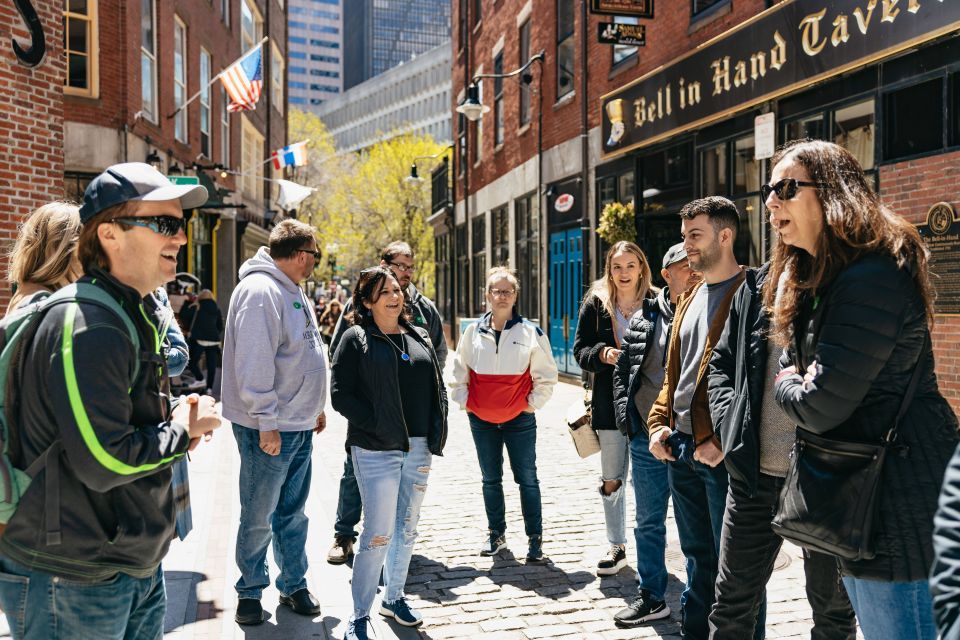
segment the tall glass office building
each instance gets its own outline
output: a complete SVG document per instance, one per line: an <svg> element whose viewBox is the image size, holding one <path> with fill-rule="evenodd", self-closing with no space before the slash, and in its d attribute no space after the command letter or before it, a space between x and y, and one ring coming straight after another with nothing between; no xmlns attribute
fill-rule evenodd
<svg viewBox="0 0 960 640"><path fill-rule="evenodd" d="M395 0L388 2L381 0L350 0L343 3L344 54L343 61L343 90L348 89L441 44L450 39L451 0Z"/></svg>
<svg viewBox="0 0 960 640"><path fill-rule="evenodd" d="M342 0L289 0L288 15L288 86L290 106L302 109L315 109L325 101L339 94L342 89L343 57ZM357 0L348 0L346 4L351 4Z"/></svg>

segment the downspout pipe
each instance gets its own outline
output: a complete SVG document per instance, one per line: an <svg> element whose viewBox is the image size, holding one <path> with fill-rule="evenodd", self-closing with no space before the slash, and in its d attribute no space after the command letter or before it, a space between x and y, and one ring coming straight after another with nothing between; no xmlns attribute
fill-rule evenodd
<svg viewBox="0 0 960 640"><path fill-rule="evenodd" d="M587 0L581 0L580 6L580 117L581 169L580 182L581 218L580 223L582 238L582 290L577 294L580 298L591 280L592 271L590 258L591 238L589 203L590 188L589 177L589 145L588 98L588 23Z"/></svg>

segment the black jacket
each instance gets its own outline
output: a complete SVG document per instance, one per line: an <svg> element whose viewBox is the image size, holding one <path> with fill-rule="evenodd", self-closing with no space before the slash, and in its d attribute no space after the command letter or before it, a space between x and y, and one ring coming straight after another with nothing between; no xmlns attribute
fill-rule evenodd
<svg viewBox="0 0 960 640"><path fill-rule="evenodd" d="M20 391L20 449L13 462L25 469L59 437L64 450L54 463L59 471L61 544L47 545L47 531L45 479L51 467L50 461L32 481L0 540L0 552L27 567L77 581L103 581L121 572L140 578L154 574L174 534L174 503L171 488L171 464L182 457L190 443L186 426L170 422L169 380L157 330L161 320L155 298L141 299L139 294L98 269L82 279L103 288L121 303L139 331L140 353L136 353L120 318L108 310L88 303L56 305L42 318L24 363ZM140 358L139 375L133 376L136 358Z"/></svg>
<svg viewBox="0 0 960 640"><path fill-rule="evenodd" d="M746 279L735 295L725 328L713 350L709 369L708 392L712 421L723 448L725 466L731 477L745 484L751 494L756 490L760 469L759 423L766 377L777 373L767 371L769 316L763 310L762 298L769 267L768 262L759 268L746 270ZM744 373L738 386L735 379L738 364Z"/></svg>
<svg viewBox="0 0 960 640"><path fill-rule="evenodd" d="M899 426L899 442L906 447L904 455L888 455L881 477L876 558L857 562L841 561L843 572L856 577L886 581L927 580L933 560L933 521L944 471L958 441L956 416L938 389L923 302L909 271L899 269L891 257L870 254L849 265L817 298L809 300L794 330L794 340L781 364L794 364L801 373L816 360L819 372L806 390L801 375L785 375L776 386L776 400L796 423L811 431L839 439L879 442L897 413L918 358L921 369L915 396Z"/></svg>
<svg viewBox="0 0 960 640"><path fill-rule="evenodd" d="M601 361L600 355L605 347L616 348L612 320L598 297L592 295L581 305L573 348L574 355L581 369L593 374L591 426L598 430L612 430L617 428L613 402L613 374L614 366Z"/></svg>
<svg viewBox="0 0 960 640"><path fill-rule="evenodd" d="M931 575L930 584L933 597L935 615L942 640L960 640L960 446L955 451L945 475L939 501L939 506L934 522L934 531L933 542L935 553L935 561Z"/></svg>
<svg viewBox="0 0 960 640"><path fill-rule="evenodd" d="M616 423L619 430L630 439L639 434L645 437L647 433L646 425L647 415L640 415L633 400L643 381L642 368L648 349L655 334L654 330L658 321L665 322L668 335L673 317L675 306L670 302L669 291L665 286L655 297L647 297L643 302L642 311L632 317L621 346L622 352L616 364L613 376L613 388Z"/></svg>
<svg viewBox="0 0 960 640"><path fill-rule="evenodd" d="M211 299L204 299L190 305L185 305L181 312L182 325L188 331L190 340L201 340L215 342L221 341L223 326L222 312L215 301Z"/></svg>
<svg viewBox="0 0 960 640"><path fill-rule="evenodd" d="M333 409L349 420L345 447L348 453L353 445L370 450L381 451L394 450L409 451L409 438L404 419L397 370L397 354L387 338L374 323L352 326L343 333L335 353L332 366L331 399ZM400 320L410 335L428 349L434 360L436 374L434 388L423 392L431 393L434 403L427 439L431 453L441 456L447 437L448 404L440 366L426 331Z"/></svg>

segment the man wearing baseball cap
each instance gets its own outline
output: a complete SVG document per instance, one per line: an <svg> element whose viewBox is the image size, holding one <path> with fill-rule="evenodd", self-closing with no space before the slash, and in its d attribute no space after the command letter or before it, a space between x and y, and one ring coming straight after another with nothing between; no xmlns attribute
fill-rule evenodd
<svg viewBox="0 0 960 640"><path fill-rule="evenodd" d="M667 344L677 300L700 276L689 267L683 242L671 247L663 257L661 275L667 284L657 295L644 300L642 311L634 315L622 341L622 351L614 371L614 404L618 427L630 440L631 467L636 506L636 523L635 534L637 554L638 594L630 605L614 615L615 625L622 627L633 627L669 616L671 611L664 601L668 575L665 564L666 522L669 493L667 468L650 454L646 426L646 418L662 387Z"/></svg>
<svg viewBox="0 0 960 640"><path fill-rule="evenodd" d="M192 397L172 410L166 364L158 331L162 316L152 292L175 276L179 248L186 242L183 210L203 205L208 195L202 186L176 186L156 170L142 162L113 165L93 180L84 193L78 254L85 274L80 280L96 287L119 304L120 310L83 299L68 300L45 309L19 368L16 449L9 454L20 469L46 456L0 539L0 605L7 616L15 638L161 638L166 598L160 564L176 531L170 467L206 434L221 425L210 397ZM139 351L130 337L138 336Z"/></svg>

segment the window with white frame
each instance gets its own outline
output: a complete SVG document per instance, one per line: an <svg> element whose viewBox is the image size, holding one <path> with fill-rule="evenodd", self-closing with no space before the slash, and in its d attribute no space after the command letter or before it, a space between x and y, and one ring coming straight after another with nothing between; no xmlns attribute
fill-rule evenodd
<svg viewBox="0 0 960 640"><path fill-rule="evenodd" d="M154 0L141 0L141 48L140 52L141 84L141 109L144 115L149 121L157 122L157 74L156 51L156 17Z"/></svg>
<svg viewBox="0 0 960 640"><path fill-rule="evenodd" d="M271 73L271 100L274 107L282 114L284 110L284 75L285 63L280 49L273 43L272 48Z"/></svg>
<svg viewBox="0 0 960 640"><path fill-rule="evenodd" d="M251 122L244 116L242 120L241 161L241 189L244 196L248 199L255 202L259 205L263 199L263 171L264 139Z"/></svg>
<svg viewBox="0 0 960 640"><path fill-rule="evenodd" d="M64 93L94 98L98 97L98 85L97 4L96 0L79 1L75 0L65 0L63 15L65 28L64 35L64 48L67 70Z"/></svg>
<svg viewBox="0 0 960 640"><path fill-rule="evenodd" d="M199 99L200 107L200 133L201 153L208 158L212 158L211 143L211 121L212 117L210 83L212 60L210 53L201 47L200 60L200 95Z"/></svg>
<svg viewBox="0 0 960 640"><path fill-rule="evenodd" d="M241 0L241 38L242 52L245 53L252 49L262 39L263 27L263 20L252 0Z"/></svg>
<svg viewBox="0 0 960 640"><path fill-rule="evenodd" d="M230 124L228 107L229 103L229 98L224 87L221 84L220 91L220 161L223 166L230 167Z"/></svg>
<svg viewBox="0 0 960 640"><path fill-rule="evenodd" d="M174 87L174 106L178 110L175 117L175 139L186 144L188 139L187 122L188 111L185 105L187 97L187 33L186 26L179 17L175 16L174 27L174 67L173 71Z"/></svg>

